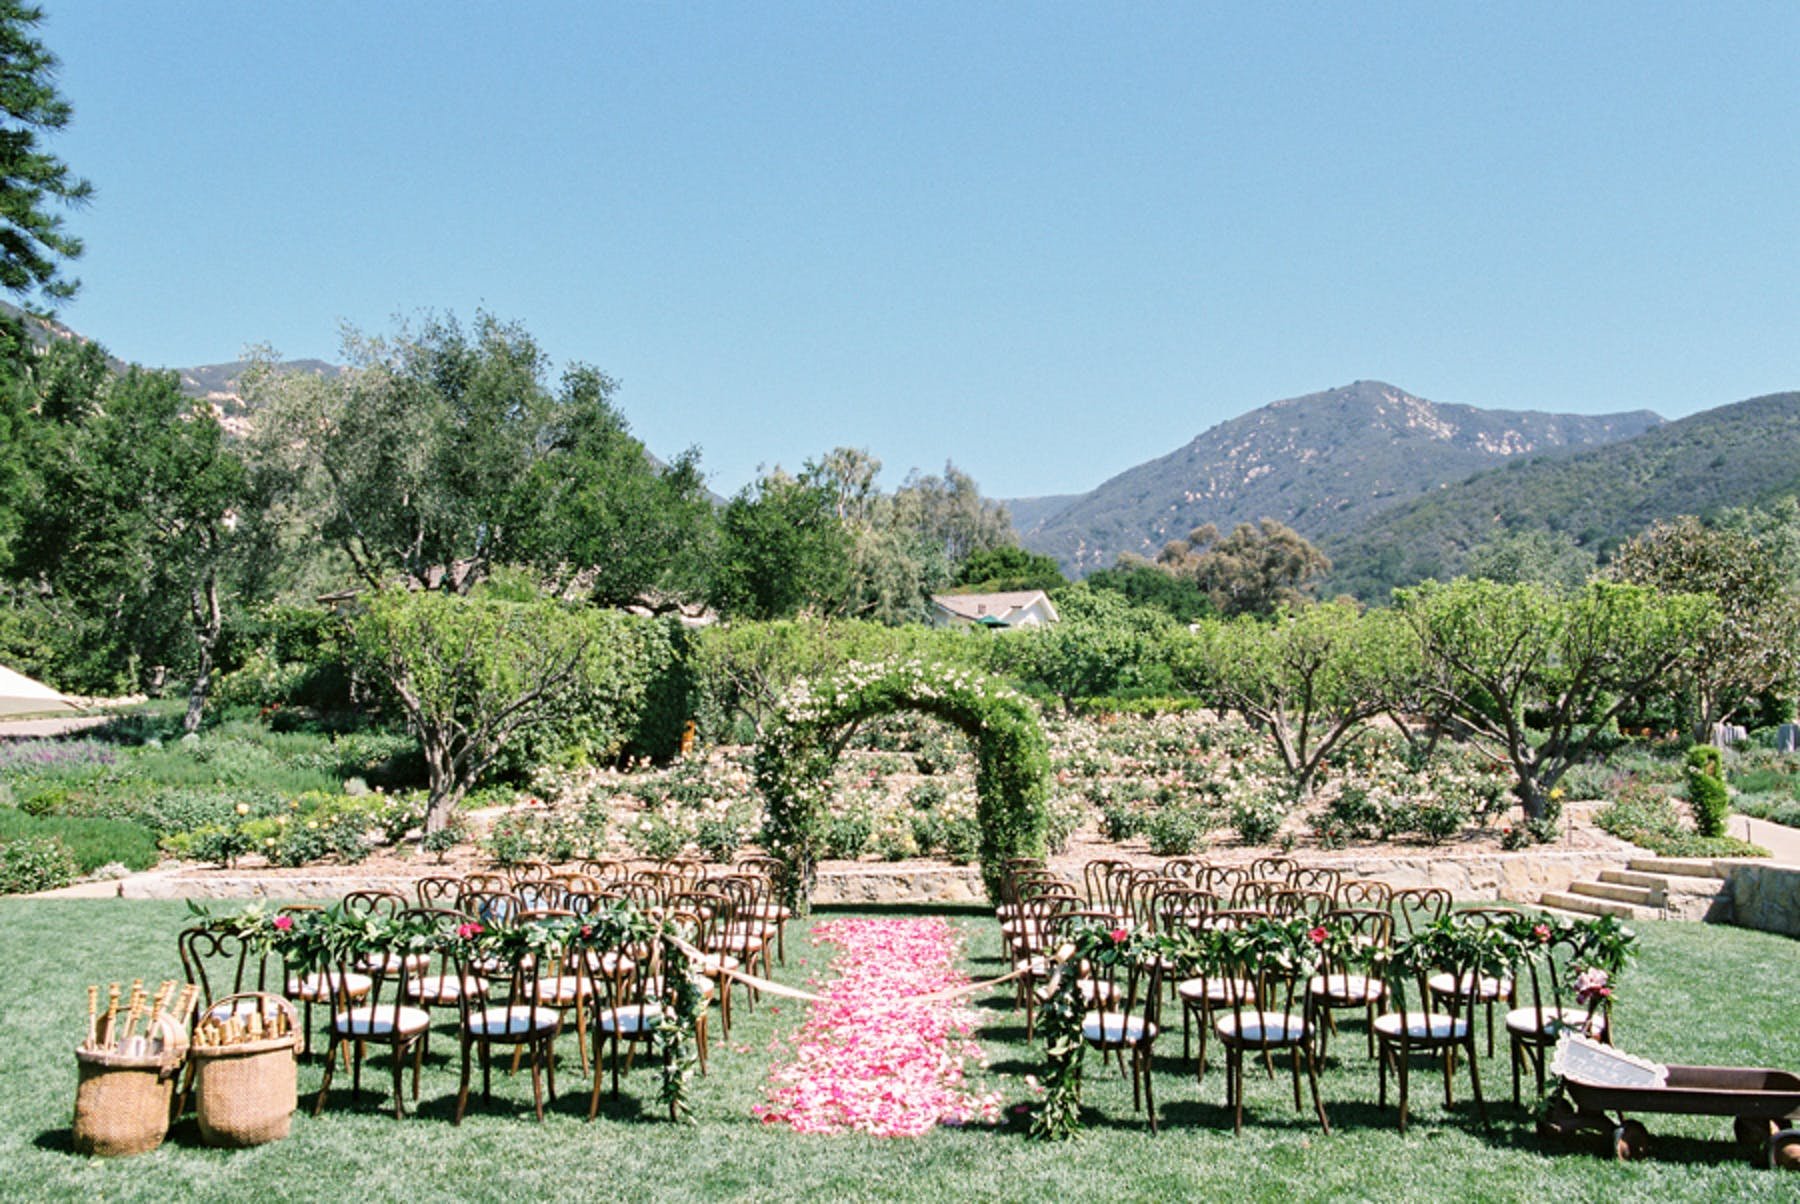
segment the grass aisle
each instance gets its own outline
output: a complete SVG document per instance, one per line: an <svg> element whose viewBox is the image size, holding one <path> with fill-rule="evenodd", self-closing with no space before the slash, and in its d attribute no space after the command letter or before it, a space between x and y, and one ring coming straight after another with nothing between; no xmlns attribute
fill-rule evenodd
<svg viewBox="0 0 1800 1204"><path fill-rule="evenodd" d="M860 1132L877 1136L919 1136L941 1125L999 1121L1001 1096L996 1092L977 1093L968 1089L966 1067L986 1063L980 1047L969 1037L977 1017L961 1000L920 1001L923 997L968 986L969 978L957 969L962 946L955 929L942 918L832 919L813 929L812 943L838 946L832 967L837 976L824 986L795 1042L794 1061L773 1071L769 1102L755 1109L766 1122L784 1124L802 1133Z"/></svg>

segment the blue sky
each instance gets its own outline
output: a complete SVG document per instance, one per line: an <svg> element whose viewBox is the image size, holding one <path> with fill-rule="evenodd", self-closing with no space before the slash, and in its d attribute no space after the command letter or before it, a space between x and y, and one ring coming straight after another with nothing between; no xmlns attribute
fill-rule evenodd
<svg viewBox="0 0 1800 1204"><path fill-rule="evenodd" d="M697 444L714 489L733 493L766 464L792 467L837 445L866 447L885 463L884 483L954 460L995 497L1082 491L1253 406L1359 379L1380 378L1436 401L1591 413L1645 407L1672 417L1800 383L1800 4L689 4L401 2L269 4L49 1L41 36L63 60L61 86L77 116L53 146L98 192L69 222L89 245L65 320L126 358L168 367L229 360L262 341L291 357L336 358L340 323L378 332L425 309L520 320L558 362L589 361L622 380L620 402L638 435L663 456Z"/></svg>

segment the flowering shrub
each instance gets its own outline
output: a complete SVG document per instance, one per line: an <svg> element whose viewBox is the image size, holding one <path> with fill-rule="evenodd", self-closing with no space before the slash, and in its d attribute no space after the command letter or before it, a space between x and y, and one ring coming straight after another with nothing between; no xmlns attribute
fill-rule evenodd
<svg viewBox="0 0 1800 1204"><path fill-rule="evenodd" d="M801 678L785 697L758 744L755 761L756 782L766 801L765 845L790 864L791 903L804 907L813 881L828 810L825 788L844 732L863 720L899 710L923 712L959 727L975 743L982 868L991 896L997 897L1003 859L1044 853L1049 764L1048 750L1036 708L1020 695L969 669L928 665L915 660L872 665L852 664L841 675L813 684Z"/></svg>

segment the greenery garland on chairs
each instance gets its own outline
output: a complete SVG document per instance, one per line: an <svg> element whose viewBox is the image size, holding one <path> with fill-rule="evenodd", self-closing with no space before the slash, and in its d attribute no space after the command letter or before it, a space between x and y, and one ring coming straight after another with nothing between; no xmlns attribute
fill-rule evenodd
<svg viewBox="0 0 1800 1204"><path fill-rule="evenodd" d="M799 680L783 700L757 746L754 764L756 782L766 801L765 845L790 868L781 883L784 904L798 913L808 906L829 811L825 788L833 765L855 728L865 720L900 711L924 712L966 732L976 749L981 872L991 901L1001 900L1005 862L1010 858L1042 856L1046 846L1049 749L1035 704L1006 686L971 669L912 661L851 665L838 675L815 682Z"/></svg>
<svg viewBox="0 0 1800 1204"><path fill-rule="evenodd" d="M654 918L627 900L615 900L582 916L558 916L527 923L494 923L472 916L458 923L413 913L390 917L360 914L338 905L304 912L270 912L257 904L235 915L216 917L197 905L191 908L204 921L240 933L252 947L280 954L292 974L316 974L373 954L399 955L392 964L406 965L407 956L443 952L468 964L514 964L523 955L540 956L566 950L571 966L598 965L602 959L585 954L630 945L657 944L661 962L661 995L666 1014L652 1045L663 1071L658 1100L676 1123L693 1123L688 1084L697 1062L696 1046L699 1015L705 1003L689 954L692 934L673 920Z"/></svg>

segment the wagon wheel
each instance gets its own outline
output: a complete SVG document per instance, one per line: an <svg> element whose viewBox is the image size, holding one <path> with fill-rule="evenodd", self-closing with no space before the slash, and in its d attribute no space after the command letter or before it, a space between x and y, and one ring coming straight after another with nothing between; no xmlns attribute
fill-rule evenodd
<svg viewBox="0 0 1800 1204"><path fill-rule="evenodd" d="M1800 1130L1790 1129L1778 1132L1768 1139L1769 1164L1771 1168L1779 1170L1800 1171Z"/></svg>
<svg viewBox="0 0 1800 1204"><path fill-rule="evenodd" d="M1765 1150L1770 1137L1778 1128L1777 1123L1769 1118L1740 1116L1734 1119L1734 1137L1739 1144L1750 1150Z"/></svg>
<svg viewBox="0 0 1800 1204"><path fill-rule="evenodd" d="M1613 1130L1613 1146L1615 1157L1620 1162L1641 1158L1648 1153L1650 1136L1646 1128L1638 1121L1626 1119Z"/></svg>
<svg viewBox="0 0 1800 1204"><path fill-rule="evenodd" d="M1537 1124L1537 1134L1541 1137L1566 1136L1580 1127L1576 1110L1568 1101L1560 1096L1554 1096L1546 1102Z"/></svg>

